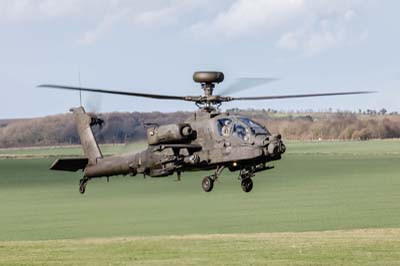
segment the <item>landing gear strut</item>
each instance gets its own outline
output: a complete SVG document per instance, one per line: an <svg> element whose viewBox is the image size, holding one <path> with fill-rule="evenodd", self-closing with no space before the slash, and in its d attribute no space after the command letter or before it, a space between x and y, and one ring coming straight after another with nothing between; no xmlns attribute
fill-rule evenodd
<svg viewBox="0 0 400 266"><path fill-rule="evenodd" d="M222 172L225 167L226 166L217 166L217 168L214 174L209 176L204 177L204 178L202 181L202 187L205 192L209 192L212 191L214 184L214 183L218 178Z"/></svg>
<svg viewBox="0 0 400 266"><path fill-rule="evenodd" d="M251 191L253 187L253 182L251 178L251 177L255 176L254 171L253 169L242 169L240 172L241 186L242 190L247 193Z"/></svg>
<svg viewBox="0 0 400 266"><path fill-rule="evenodd" d="M90 180L87 177L83 177L85 178L80 179L79 184L79 191L82 195L83 194L85 193L87 182Z"/></svg>
<svg viewBox="0 0 400 266"><path fill-rule="evenodd" d="M174 181L181 181L181 173L179 170L177 173L177 179Z"/></svg>

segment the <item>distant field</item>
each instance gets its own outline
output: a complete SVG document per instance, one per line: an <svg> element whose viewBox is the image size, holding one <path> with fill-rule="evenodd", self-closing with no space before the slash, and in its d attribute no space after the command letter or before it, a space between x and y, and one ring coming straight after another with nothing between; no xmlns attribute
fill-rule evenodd
<svg viewBox="0 0 400 266"><path fill-rule="evenodd" d="M396 155L400 156L400 140L395 140L382 140L360 141L321 141L299 142L292 141L288 143L288 154L326 154L349 155Z"/></svg>
<svg viewBox="0 0 400 266"><path fill-rule="evenodd" d="M389 155L400 155L400 139L398 140L383 140L361 141L317 141L301 142L291 141L285 142L288 147L287 154L328 154L367 155L378 155L382 154ZM9 158L38 158L78 156L82 156L83 152L81 146L77 145L71 146L38 147L24 148L20 148L0 149L0 159ZM104 155L110 155L118 153L135 152L144 149L148 144L144 141L126 144L108 144L100 145L102 151Z"/></svg>
<svg viewBox="0 0 400 266"><path fill-rule="evenodd" d="M288 151L283 160L275 163L275 169L256 175L254 191L248 194L242 193L236 173L224 172L212 193L204 193L199 185L205 172L185 173L182 182L174 182L175 176L158 179L135 177L118 177L110 179L109 185L104 179L90 181L86 195L80 195L77 190L80 173L51 172L47 170L55 158L18 159L0 159L0 265L43 264L60 264L60 259L70 265L109 265L112 260L122 265L166 265L202 265L206 264L227 265L241 265L250 257L254 265L308 265L312 264L327 265L395 265L399 262L400 240L400 229L372 229L377 228L400 228L400 141L393 141L288 143ZM244 236L203 239L189 237L185 239L162 237L154 239L147 236L230 234L244 234ZM54 154L75 155L79 148L41 149L42 155ZM267 235L258 239L249 234L265 232L302 232L321 231L321 235L311 233ZM134 145L125 147L107 147L109 154L126 149L137 149L140 145ZM329 236L322 232L326 230L349 230L369 227L367 231L336 232ZM24 242L27 240L58 240L54 242ZM106 240L79 240L100 237ZM125 240L113 237L130 238ZM29 154L26 149L23 154Z"/></svg>
<svg viewBox="0 0 400 266"><path fill-rule="evenodd" d="M83 152L80 145L75 145L71 146L64 146L42 147L16 148L0 149L0 159L25 158L43 158L54 157L83 156ZM100 145L103 155L109 155L117 153L133 152L141 150L147 146L146 142L136 142L138 143L122 144L108 144Z"/></svg>

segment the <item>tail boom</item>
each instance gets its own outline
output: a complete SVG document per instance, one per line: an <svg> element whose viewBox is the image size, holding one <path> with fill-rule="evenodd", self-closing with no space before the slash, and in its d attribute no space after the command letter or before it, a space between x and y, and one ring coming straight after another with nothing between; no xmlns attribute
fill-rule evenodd
<svg viewBox="0 0 400 266"><path fill-rule="evenodd" d="M73 108L69 111L73 112L74 118L76 125L77 130L80 138L83 150L86 158L88 158L88 165L95 165L97 162L97 160L103 158L103 156L93 134L93 132L90 126L92 118L86 113L83 107L79 107L77 108Z"/></svg>

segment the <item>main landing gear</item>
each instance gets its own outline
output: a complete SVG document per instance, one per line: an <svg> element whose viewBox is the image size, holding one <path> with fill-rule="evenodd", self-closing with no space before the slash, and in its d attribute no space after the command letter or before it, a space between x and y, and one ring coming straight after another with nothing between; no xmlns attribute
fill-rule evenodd
<svg viewBox="0 0 400 266"><path fill-rule="evenodd" d="M205 192L209 192L212 191L214 183L214 178L213 180L212 176L206 176L202 181L202 187Z"/></svg>
<svg viewBox="0 0 400 266"><path fill-rule="evenodd" d="M253 182L251 178L255 176L254 172L256 171L252 168L250 169L244 169L240 170L239 179L240 177L241 183L241 187L243 191L247 193L251 191L253 188ZM214 183L218 178L222 172L225 167L223 166L218 166L214 174L209 176L204 177L202 181L202 187L205 192L209 192L213 190L214 184Z"/></svg>
<svg viewBox="0 0 400 266"><path fill-rule="evenodd" d="M254 172L254 171L246 169L244 169L240 170L241 187L243 191L247 193L251 191L253 187L253 182L251 178L255 175Z"/></svg>
<svg viewBox="0 0 400 266"><path fill-rule="evenodd" d="M214 184L214 183L218 178L222 172L225 167L226 166L218 166L214 174L209 176L204 177L204 178L202 181L202 187L205 192L209 192L212 191Z"/></svg>
<svg viewBox="0 0 400 266"><path fill-rule="evenodd" d="M241 181L241 187L243 191L247 193L251 191L253 187L253 182L251 178L246 178Z"/></svg>

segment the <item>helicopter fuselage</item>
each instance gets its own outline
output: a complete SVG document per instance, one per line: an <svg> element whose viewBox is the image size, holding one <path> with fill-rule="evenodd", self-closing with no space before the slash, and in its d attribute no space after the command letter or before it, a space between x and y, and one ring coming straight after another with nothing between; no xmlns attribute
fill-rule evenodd
<svg viewBox="0 0 400 266"><path fill-rule="evenodd" d="M249 118L243 116L226 113L214 113L198 112L184 123L159 126L154 125L147 129L148 141L149 145L144 151L96 159L96 164L88 165L84 170L85 176L89 178L117 175L135 175L140 173L152 177L164 177L176 173L180 174L187 171L208 170L223 167L233 171L246 170L254 173L269 169L267 162L281 159L281 154L285 152L285 146L282 141L280 135L271 135L267 129Z"/></svg>

